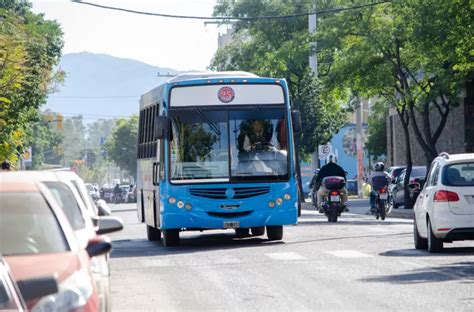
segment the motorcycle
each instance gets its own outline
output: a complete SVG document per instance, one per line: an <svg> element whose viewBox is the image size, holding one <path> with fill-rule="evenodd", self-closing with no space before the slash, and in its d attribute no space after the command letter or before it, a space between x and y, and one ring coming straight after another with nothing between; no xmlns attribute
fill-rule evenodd
<svg viewBox="0 0 474 312"><path fill-rule="evenodd" d="M117 194L113 194L113 198L112 202L115 204L119 204L123 202L123 197L122 193L115 193Z"/></svg>
<svg viewBox="0 0 474 312"><path fill-rule="evenodd" d="M384 221L386 216L389 212L388 197L388 186L384 186L375 191L374 189L375 197L375 204L376 208L375 212L375 216L378 221L379 218Z"/></svg>
<svg viewBox="0 0 474 312"><path fill-rule="evenodd" d="M322 185L329 191L329 195L327 196L322 204L323 212L327 217L329 222L337 222L338 217L345 210L344 204L342 201L341 191L345 185L345 179L341 177L337 176L330 176L322 179Z"/></svg>

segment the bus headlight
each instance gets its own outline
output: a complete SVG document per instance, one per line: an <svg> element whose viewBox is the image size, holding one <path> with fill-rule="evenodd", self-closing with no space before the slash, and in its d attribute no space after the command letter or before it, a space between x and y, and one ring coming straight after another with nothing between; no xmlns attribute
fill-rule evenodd
<svg viewBox="0 0 474 312"><path fill-rule="evenodd" d="M291 195L287 193L285 194L284 195L284 199L286 200L290 200L291 199Z"/></svg>
<svg viewBox="0 0 474 312"><path fill-rule="evenodd" d="M269 200L268 205L269 208L273 208L275 206L275 202L271 201L270 202Z"/></svg>
<svg viewBox="0 0 474 312"><path fill-rule="evenodd" d="M183 208L185 204L184 203L184 202L180 200L180 201L177 202L177 207L181 209L182 208Z"/></svg>
<svg viewBox="0 0 474 312"><path fill-rule="evenodd" d="M192 209L192 205L190 203L186 203L185 205L185 209L187 210L191 210Z"/></svg>
<svg viewBox="0 0 474 312"><path fill-rule="evenodd" d="M175 204L176 202L176 198L172 197L171 196L168 200L169 203L171 204Z"/></svg>
<svg viewBox="0 0 474 312"><path fill-rule="evenodd" d="M275 200L276 204L280 206L283 202L283 199L282 198L278 198Z"/></svg>

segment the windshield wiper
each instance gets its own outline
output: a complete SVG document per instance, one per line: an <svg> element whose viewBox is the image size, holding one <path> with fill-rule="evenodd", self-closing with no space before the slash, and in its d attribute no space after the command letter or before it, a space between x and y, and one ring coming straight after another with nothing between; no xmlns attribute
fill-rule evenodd
<svg viewBox="0 0 474 312"><path fill-rule="evenodd" d="M219 136L221 135L221 132L218 127L216 123L209 119L199 107L194 107L194 109L199 115L202 119L206 121L212 130Z"/></svg>

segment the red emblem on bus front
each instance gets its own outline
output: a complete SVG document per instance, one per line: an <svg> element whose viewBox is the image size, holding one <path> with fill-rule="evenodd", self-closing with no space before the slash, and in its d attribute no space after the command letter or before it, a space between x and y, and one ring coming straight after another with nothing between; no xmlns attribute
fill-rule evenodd
<svg viewBox="0 0 474 312"><path fill-rule="evenodd" d="M219 89L218 94L218 98L221 102L225 103L229 103L230 102L234 99L235 95L235 93L233 89L229 87L223 87Z"/></svg>

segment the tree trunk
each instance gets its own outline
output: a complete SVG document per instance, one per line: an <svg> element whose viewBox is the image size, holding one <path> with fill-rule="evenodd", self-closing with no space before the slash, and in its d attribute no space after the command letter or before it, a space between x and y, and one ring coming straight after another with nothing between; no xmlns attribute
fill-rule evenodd
<svg viewBox="0 0 474 312"><path fill-rule="evenodd" d="M406 148L406 164L407 166L404 181L404 187L405 209L412 208L413 204L411 202L410 198L410 194L408 190L408 186L412 169L412 163L410 139L409 126L409 113L404 109L401 111L397 110L403 128L405 140Z"/></svg>

